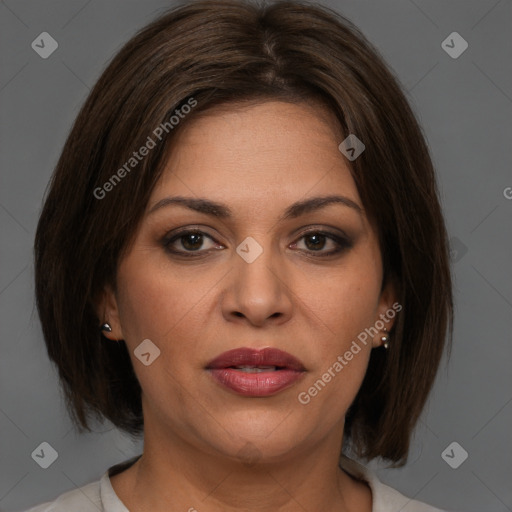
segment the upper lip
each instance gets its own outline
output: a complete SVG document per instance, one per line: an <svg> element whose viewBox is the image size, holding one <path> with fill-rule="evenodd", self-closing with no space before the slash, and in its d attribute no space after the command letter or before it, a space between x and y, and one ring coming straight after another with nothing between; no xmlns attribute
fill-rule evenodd
<svg viewBox="0 0 512 512"><path fill-rule="evenodd" d="M305 368L301 361L292 355L276 348L268 347L263 349L245 348L240 348L234 349L224 352L208 363L206 369L220 369L239 366L274 366L303 372Z"/></svg>

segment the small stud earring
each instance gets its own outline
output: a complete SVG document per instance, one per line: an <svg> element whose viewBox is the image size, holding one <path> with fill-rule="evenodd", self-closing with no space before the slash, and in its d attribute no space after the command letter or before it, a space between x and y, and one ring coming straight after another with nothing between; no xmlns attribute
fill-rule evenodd
<svg viewBox="0 0 512 512"><path fill-rule="evenodd" d="M387 350L389 347L389 335L385 329L384 328L384 333L381 337L381 342L383 343L383 347Z"/></svg>
<svg viewBox="0 0 512 512"><path fill-rule="evenodd" d="M111 327L108 323L103 323L101 327L101 331L110 332L112 332L112 328Z"/></svg>

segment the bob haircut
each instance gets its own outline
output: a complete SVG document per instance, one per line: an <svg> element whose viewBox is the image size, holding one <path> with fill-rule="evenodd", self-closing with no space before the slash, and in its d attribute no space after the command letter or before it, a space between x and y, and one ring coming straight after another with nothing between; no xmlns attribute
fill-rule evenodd
<svg viewBox="0 0 512 512"><path fill-rule="evenodd" d="M134 35L112 60L95 85L74 122L49 185L35 237L35 274L36 302L49 357L56 364L67 405L78 431L90 430L90 416L108 420L133 437L143 432L141 392L125 343L106 342L99 329L98 300L107 283L115 289L117 264L131 245L176 134L193 119L217 107L229 108L275 100L292 103L315 102L335 114L344 137L354 133L366 146L364 153L348 164L369 218L377 230L384 270L383 286L392 279L401 309L393 328L390 348L372 350L368 369L361 387L346 416L344 445L366 460L381 457L401 467L406 462L412 432L431 390L446 344L451 344L453 324L452 286L446 230L440 206L433 166L423 134L398 82L377 51L351 22L328 8L302 1L278 1L265 6L238 0L202 0L179 4ZM149 148L133 170L126 164L142 146Z"/></svg>

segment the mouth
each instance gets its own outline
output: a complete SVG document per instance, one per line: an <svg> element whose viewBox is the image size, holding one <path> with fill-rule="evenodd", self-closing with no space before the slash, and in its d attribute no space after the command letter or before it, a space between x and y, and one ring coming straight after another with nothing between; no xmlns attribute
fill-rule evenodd
<svg viewBox="0 0 512 512"><path fill-rule="evenodd" d="M207 364L206 369L217 383L235 393L244 396L261 397L272 396L292 386L305 375L306 369L300 360L288 353L274 348L267 348L260 350L248 348L238 348L223 353Z"/></svg>

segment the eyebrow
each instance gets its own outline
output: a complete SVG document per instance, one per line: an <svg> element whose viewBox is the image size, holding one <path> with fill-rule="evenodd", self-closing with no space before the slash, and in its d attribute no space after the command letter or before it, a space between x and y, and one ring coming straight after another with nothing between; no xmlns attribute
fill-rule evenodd
<svg viewBox="0 0 512 512"><path fill-rule="evenodd" d="M212 216L221 219L229 219L233 217L233 212L227 205L204 198L195 198L179 196L163 198L150 208L148 215L162 208L172 205L178 205L183 206L197 212ZM293 219L310 212L318 210L332 204L341 204L355 210L358 214L362 215L364 211L356 202L344 196L336 195L330 195L310 198L296 202L289 206L279 220Z"/></svg>

